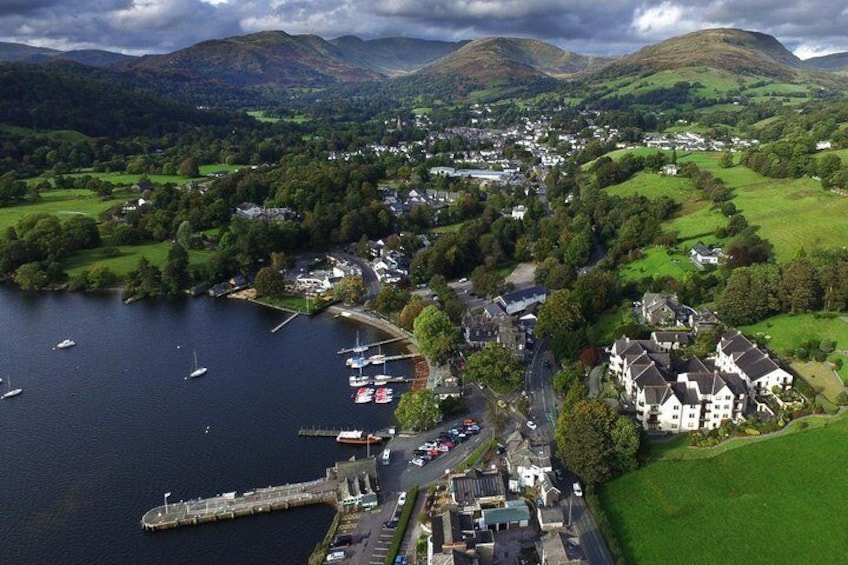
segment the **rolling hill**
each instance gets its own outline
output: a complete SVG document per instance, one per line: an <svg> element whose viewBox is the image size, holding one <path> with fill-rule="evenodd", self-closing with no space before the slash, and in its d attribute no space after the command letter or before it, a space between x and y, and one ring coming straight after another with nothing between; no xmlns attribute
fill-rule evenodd
<svg viewBox="0 0 848 565"><path fill-rule="evenodd" d="M0 61L11 62L32 63L32 64L58 60L70 61L94 67L105 67L132 60L136 57L103 50L78 50L64 51L46 48L35 47L23 44L0 42Z"/></svg>
<svg viewBox="0 0 848 565"><path fill-rule="evenodd" d="M319 37L311 35L290 35L281 31L273 31L202 42L169 54L159 55L148 55L121 65L121 69L132 72L139 72L166 77L182 77L188 80L199 79L242 87L267 87L278 88L301 87L323 87L341 83L380 79L382 75L361 65L349 62L339 48Z"/></svg>
<svg viewBox="0 0 848 565"><path fill-rule="evenodd" d="M823 71L829 71L833 72L838 71L844 71L848 70L848 52L842 52L829 55L811 58L803 61L804 68L806 68Z"/></svg>
<svg viewBox="0 0 848 565"><path fill-rule="evenodd" d="M614 62L595 73L595 78L611 79L639 75L643 76L664 71L686 68L701 67L742 75L762 77L785 82L797 79L804 66L802 61L789 51L774 37L766 34L736 29L710 29L675 37L647 47Z"/></svg>
<svg viewBox="0 0 848 565"><path fill-rule="evenodd" d="M430 63L461 48L466 42L447 42L398 37L369 40L363 40L355 36L344 36L329 41L342 51L344 58L352 63L358 64L389 77L404 75L416 71Z"/></svg>

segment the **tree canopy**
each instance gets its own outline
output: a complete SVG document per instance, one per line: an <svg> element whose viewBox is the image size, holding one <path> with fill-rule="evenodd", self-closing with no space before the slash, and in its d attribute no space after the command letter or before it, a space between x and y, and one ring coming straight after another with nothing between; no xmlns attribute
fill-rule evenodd
<svg viewBox="0 0 848 565"><path fill-rule="evenodd" d="M556 430L558 457L586 483L602 483L616 476L634 469L638 466L637 456L640 442L640 434L635 422L625 416L619 416L614 409L601 400L581 400L574 407L573 412L567 413L563 410Z"/></svg>
<svg viewBox="0 0 848 565"><path fill-rule="evenodd" d="M422 431L434 427L439 420L440 414L438 396L431 390L423 390L404 393L401 397L397 408L394 414L403 430Z"/></svg>
<svg viewBox="0 0 848 565"><path fill-rule="evenodd" d="M432 362L436 364L442 364L447 361L459 342L459 335L457 330L446 313L440 310L435 306L431 305L424 308L416 318L413 324L413 332L418 343L419 350Z"/></svg>
<svg viewBox="0 0 848 565"><path fill-rule="evenodd" d="M464 373L466 379L475 382L482 382L497 393L505 393L518 390L523 383L524 367L515 357L510 350L499 344L491 344L483 349L470 355L467 360Z"/></svg>

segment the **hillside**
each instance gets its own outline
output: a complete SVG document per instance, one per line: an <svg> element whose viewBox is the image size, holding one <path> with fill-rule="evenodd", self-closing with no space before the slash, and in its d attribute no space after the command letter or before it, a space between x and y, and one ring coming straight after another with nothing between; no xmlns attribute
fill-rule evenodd
<svg viewBox="0 0 848 565"><path fill-rule="evenodd" d="M848 52L843 52L824 56L811 58L803 61L804 67L810 69L835 72L836 71L844 71L848 70Z"/></svg>
<svg viewBox="0 0 848 565"><path fill-rule="evenodd" d="M363 40L354 36L344 36L329 41L342 52L345 59L353 63L360 65L387 76L397 76L413 72L462 47L466 42L447 42L398 37L369 40Z"/></svg>
<svg viewBox="0 0 848 565"><path fill-rule="evenodd" d="M0 123L36 130L74 130L89 136L105 136L120 137L138 135L158 135L192 125L224 123L224 117L215 113L199 111L192 107L161 98L149 92L128 88L112 82L92 80L90 76L69 74L47 66L39 66L16 63L0 63ZM66 63L57 68L67 68Z"/></svg>
<svg viewBox="0 0 848 565"><path fill-rule="evenodd" d="M241 87L268 87L277 88L300 87L322 87L340 83L377 79L382 75L360 65L349 63L340 49L317 36L307 35L292 36L281 31L274 31L201 42L188 48L164 55L148 55L119 66L124 70L147 73L160 76L182 77L188 80L201 79Z"/></svg>
<svg viewBox="0 0 848 565"><path fill-rule="evenodd" d="M675 37L657 44L646 47L607 66L595 73L594 78L607 80L639 75L643 76L664 71L695 67L704 67L741 75L762 77L785 82L791 81L799 77L799 71L804 67L803 62L790 52L774 37L766 34L735 29L710 29Z"/></svg>
<svg viewBox="0 0 848 565"><path fill-rule="evenodd" d="M58 60L70 61L94 67L105 67L134 59L135 57L104 50L79 50L63 51L52 49L28 46L24 44L0 42L0 61L8 62L35 63Z"/></svg>

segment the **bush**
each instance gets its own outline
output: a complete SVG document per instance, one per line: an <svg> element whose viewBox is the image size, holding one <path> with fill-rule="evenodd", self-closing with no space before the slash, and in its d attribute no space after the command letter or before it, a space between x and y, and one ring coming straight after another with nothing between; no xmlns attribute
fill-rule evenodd
<svg viewBox="0 0 848 565"><path fill-rule="evenodd" d="M827 357L827 353L819 349L814 352L814 360L818 362L822 362L826 361Z"/></svg>
<svg viewBox="0 0 848 565"><path fill-rule="evenodd" d="M794 353L795 357L800 360L807 360L809 357L809 352L806 348L800 347L796 349L795 348Z"/></svg>
<svg viewBox="0 0 848 565"><path fill-rule="evenodd" d="M838 371L842 369L843 365L843 359L839 357L833 361L833 366L836 371Z"/></svg>
<svg viewBox="0 0 848 565"><path fill-rule="evenodd" d="M837 395L836 399L836 403L841 406L843 406L848 405L848 391L843 390Z"/></svg>

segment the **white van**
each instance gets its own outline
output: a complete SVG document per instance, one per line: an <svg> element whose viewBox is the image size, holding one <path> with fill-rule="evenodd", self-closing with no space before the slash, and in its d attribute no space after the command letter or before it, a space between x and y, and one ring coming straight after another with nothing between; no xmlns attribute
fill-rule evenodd
<svg viewBox="0 0 848 565"><path fill-rule="evenodd" d="M341 550L337 550L329 553L326 557L325 562L330 563L336 562L345 559L346 555L345 551Z"/></svg>
<svg viewBox="0 0 848 565"><path fill-rule="evenodd" d="M382 464L385 465L389 465L390 463L391 453L389 448L385 448L382 453Z"/></svg>

